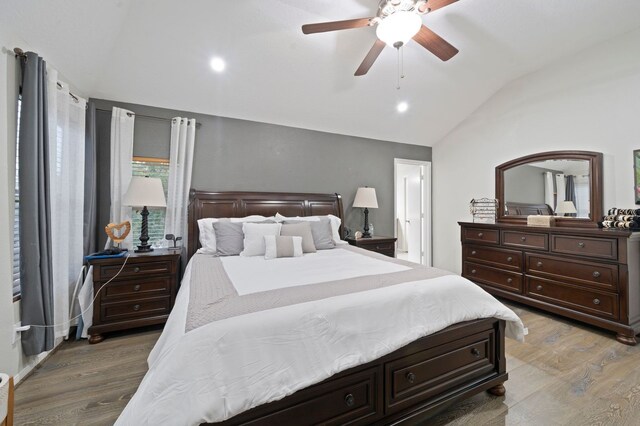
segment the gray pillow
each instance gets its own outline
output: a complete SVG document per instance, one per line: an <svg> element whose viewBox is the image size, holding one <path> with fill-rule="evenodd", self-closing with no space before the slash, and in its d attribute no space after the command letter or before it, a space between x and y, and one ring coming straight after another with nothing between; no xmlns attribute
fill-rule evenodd
<svg viewBox="0 0 640 426"><path fill-rule="evenodd" d="M308 221L303 222L310 224L314 244L317 250L331 249L335 248L336 244L333 240L330 218L326 217L320 217L318 221ZM284 224L302 223L302 221L285 221Z"/></svg>
<svg viewBox="0 0 640 426"><path fill-rule="evenodd" d="M244 248L243 241L244 237L243 230L243 223L237 223L226 220L221 220L213 223L213 226L216 237L217 254L220 256L228 256L239 255Z"/></svg>
<svg viewBox="0 0 640 426"><path fill-rule="evenodd" d="M310 222L303 222L301 221L297 223L286 223L286 222L282 225L280 235L283 236L298 236L302 237L302 247L303 253L315 253L316 249L312 233L311 228Z"/></svg>

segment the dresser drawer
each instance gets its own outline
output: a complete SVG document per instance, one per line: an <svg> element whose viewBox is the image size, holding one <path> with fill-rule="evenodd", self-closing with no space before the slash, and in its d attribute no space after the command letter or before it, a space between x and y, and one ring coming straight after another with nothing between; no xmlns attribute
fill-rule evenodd
<svg viewBox="0 0 640 426"><path fill-rule="evenodd" d="M168 277L155 277L157 278L141 279L137 280L133 279L125 282L118 281L114 281L108 284L102 291L102 300L121 299L138 299L166 295L170 295L173 279Z"/></svg>
<svg viewBox="0 0 640 426"><path fill-rule="evenodd" d="M526 277L526 294L533 298L569 308L574 310L615 320L619 318L618 307L618 294L607 293L552 281L533 277Z"/></svg>
<svg viewBox="0 0 640 426"><path fill-rule="evenodd" d="M99 275L97 281L104 281L118 275L118 279L123 278L127 278L137 276L144 277L157 274L168 274L171 270L171 261L151 261L153 262L135 263L127 263L119 274L118 273L122 267L122 264L116 265L100 265L98 268Z"/></svg>
<svg viewBox="0 0 640 426"><path fill-rule="evenodd" d="M385 406L389 413L400 410L416 402L438 394L452 387L491 373L497 368L493 363L495 343L495 331L490 329L434 348L425 350L390 362L385 364L385 383L389 384L386 389Z"/></svg>
<svg viewBox="0 0 640 426"><path fill-rule="evenodd" d="M612 238L584 238L568 236L551 235L552 243L551 249L553 252L594 257L608 259L617 260L617 240Z"/></svg>
<svg viewBox="0 0 640 426"><path fill-rule="evenodd" d="M470 262L464 262L463 276L475 282L486 284L508 291L513 292L522 293L522 274L518 273L505 271L498 269Z"/></svg>
<svg viewBox="0 0 640 426"><path fill-rule="evenodd" d="M463 230L463 237L464 241L473 242L480 242L494 244L499 244L499 232L496 230L485 229L479 228L469 228L465 227Z"/></svg>
<svg viewBox="0 0 640 426"><path fill-rule="evenodd" d="M376 394L377 387L381 385L381 377L378 368L372 368L334 381L329 385L322 384L298 391L292 397L297 398L300 402L277 411L253 421L241 422L241 424L254 426L263 425L305 425L320 424L324 425L365 424L370 424L382 416L382 409ZM323 394L323 388L328 389Z"/></svg>
<svg viewBox="0 0 640 426"><path fill-rule="evenodd" d="M548 236L545 234L521 232L517 231L502 231L502 244L505 246L511 246L521 248L527 248L544 250L548 250Z"/></svg>
<svg viewBox="0 0 640 426"><path fill-rule="evenodd" d="M491 247L481 246L474 246L466 245L463 247L464 255L464 259L470 261L483 263L494 266L519 272L522 270L522 252L510 250L499 249Z"/></svg>
<svg viewBox="0 0 640 426"><path fill-rule="evenodd" d="M162 315L168 315L171 309L171 296L166 296L147 299L131 300L124 302L120 302L102 303L100 307L101 311L101 321L107 322L120 321L142 317L145 318Z"/></svg>
<svg viewBox="0 0 640 426"><path fill-rule="evenodd" d="M528 274L540 276L561 281L570 281L579 284L591 285L616 292L618 288L618 266L601 263L566 259L542 255L526 254L526 273Z"/></svg>

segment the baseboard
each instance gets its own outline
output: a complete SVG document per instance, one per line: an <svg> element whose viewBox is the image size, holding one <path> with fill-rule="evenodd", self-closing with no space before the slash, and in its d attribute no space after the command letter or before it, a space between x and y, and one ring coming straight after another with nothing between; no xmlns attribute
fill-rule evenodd
<svg viewBox="0 0 640 426"><path fill-rule="evenodd" d="M58 349L64 340L63 338L60 338L55 341L53 349L30 358L30 359L26 366L19 372L14 376L14 382L16 386L22 381L31 375L37 367L41 364Z"/></svg>

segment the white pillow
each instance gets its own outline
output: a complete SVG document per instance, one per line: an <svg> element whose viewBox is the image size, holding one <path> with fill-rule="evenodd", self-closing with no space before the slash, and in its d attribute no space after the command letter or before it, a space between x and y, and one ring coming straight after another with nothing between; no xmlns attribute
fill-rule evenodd
<svg viewBox="0 0 640 426"><path fill-rule="evenodd" d="M335 215L319 216L306 216L286 217L276 212L275 219L278 223L285 220L310 221L319 221L321 217L328 217L331 223L332 237L335 244L348 244L340 238L340 233L339 231L341 223L341 219Z"/></svg>
<svg viewBox="0 0 640 426"><path fill-rule="evenodd" d="M265 247L265 259L267 260L285 257L300 257L303 255L302 242L302 237L298 236L288 236L280 237L272 235L264 235Z"/></svg>
<svg viewBox="0 0 640 426"><path fill-rule="evenodd" d="M202 254L217 254L217 248L215 232L213 227L213 223L218 221L222 218L204 218L198 220L200 246L202 247L196 252ZM275 217L268 218L260 215L252 215L241 218L230 218L231 222L239 223L248 222L258 222L270 219L275 220Z"/></svg>
<svg viewBox="0 0 640 426"><path fill-rule="evenodd" d="M244 241L243 239L244 249L240 254L240 256L264 256L266 248L264 238L266 235L279 236L282 224L278 223L270 224L244 222L243 225Z"/></svg>

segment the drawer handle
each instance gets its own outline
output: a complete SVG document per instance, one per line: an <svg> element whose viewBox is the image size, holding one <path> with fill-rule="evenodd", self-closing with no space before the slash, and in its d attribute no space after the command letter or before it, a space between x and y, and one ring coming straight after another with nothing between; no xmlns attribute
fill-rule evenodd
<svg viewBox="0 0 640 426"><path fill-rule="evenodd" d="M507 284L508 282L509 284L513 282L513 279L512 278L508 278L507 280Z"/></svg>
<svg viewBox="0 0 640 426"><path fill-rule="evenodd" d="M479 238L482 238L484 234L481 232L479 232L478 235Z"/></svg>
<svg viewBox="0 0 640 426"><path fill-rule="evenodd" d="M412 384L415 382L416 377L414 373L410 372L408 372L405 377L408 382Z"/></svg>
<svg viewBox="0 0 640 426"><path fill-rule="evenodd" d="M512 262L513 260L514 259L510 256L506 258L507 262Z"/></svg>
<svg viewBox="0 0 640 426"><path fill-rule="evenodd" d="M525 237L527 236L522 236L521 239L521 241L525 242L527 238Z"/></svg>
<svg viewBox="0 0 640 426"><path fill-rule="evenodd" d="M596 271L594 271L593 274L592 274L594 278L599 278L601 276L600 272Z"/></svg>
<svg viewBox="0 0 640 426"><path fill-rule="evenodd" d="M537 291L542 291L543 289L544 288L540 285L539 284L536 288Z"/></svg>
<svg viewBox="0 0 640 426"><path fill-rule="evenodd" d="M471 253L471 255L476 255L477 253L474 249Z"/></svg>
<svg viewBox="0 0 640 426"><path fill-rule="evenodd" d="M383 247L380 246L376 246L376 250L379 250Z"/></svg>
<svg viewBox="0 0 640 426"><path fill-rule="evenodd" d="M583 248L585 247L585 243L583 242L579 242L578 245L578 247Z"/></svg>
<svg viewBox="0 0 640 426"><path fill-rule="evenodd" d="M355 402L355 397L350 393L346 395L344 400L346 405L349 407L350 407L354 406Z"/></svg>
<svg viewBox="0 0 640 426"><path fill-rule="evenodd" d="M140 268L139 267L135 267L134 270L135 274L136 273L140 272Z"/></svg>
<svg viewBox="0 0 640 426"><path fill-rule="evenodd" d="M133 308L134 311L138 311L140 309L140 305L134 305Z"/></svg>
<svg viewBox="0 0 640 426"><path fill-rule="evenodd" d="M596 298L596 299L593 300L593 303L596 305L600 305L601 301L600 300Z"/></svg>
<svg viewBox="0 0 640 426"><path fill-rule="evenodd" d="M476 272L476 269L472 269L471 272L471 274L476 274L477 270Z"/></svg>
<svg viewBox="0 0 640 426"><path fill-rule="evenodd" d="M138 291L142 288L141 287L139 284L136 284L133 288L133 290L137 292Z"/></svg>
<svg viewBox="0 0 640 426"><path fill-rule="evenodd" d="M476 348L475 347L471 349L471 354L475 357L477 358L480 357L480 351Z"/></svg>
<svg viewBox="0 0 640 426"><path fill-rule="evenodd" d="M543 262L539 261L540 262L536 262L538 263L536 264L538 268L542 267L543 266Z"/></svg>

